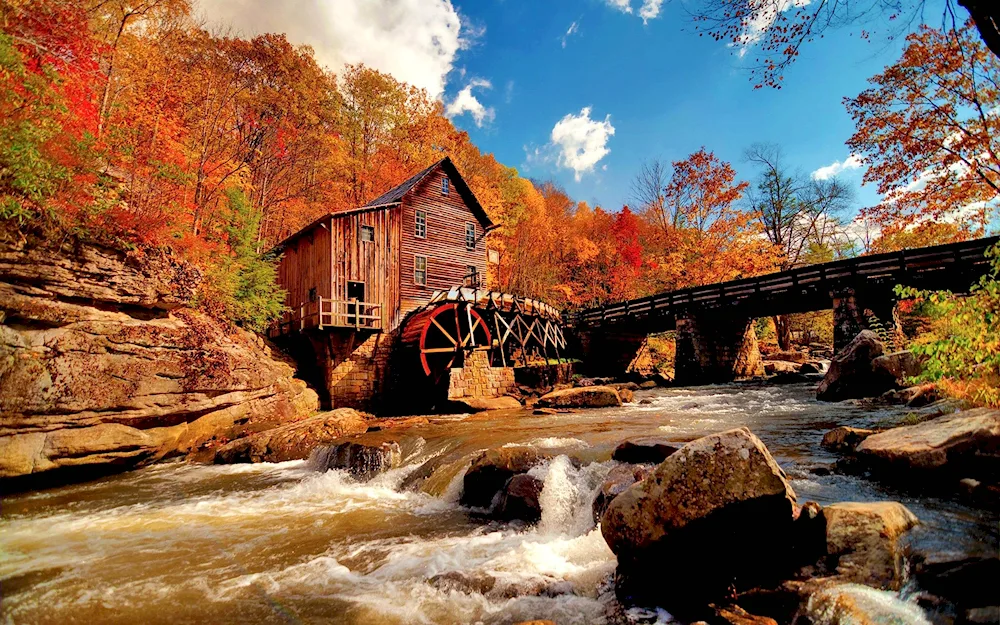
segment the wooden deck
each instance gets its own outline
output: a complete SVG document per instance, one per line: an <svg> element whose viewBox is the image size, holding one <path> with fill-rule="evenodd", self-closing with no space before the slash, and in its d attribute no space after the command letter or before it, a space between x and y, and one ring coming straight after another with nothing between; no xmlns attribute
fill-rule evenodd
<svg viewBox="0 0 1000 625"><path fill-rule="evenodd" d="M321 330L332 328L351 329L355 331L383 331L382 308L379 304L354 300L336 300L329 298L320 297L315 301L302 303L284 314L280 320L271 326L267 334L272 338L312 329Z"/></svg>
<svg viewBox="0 0 1000 625"><path fill-rule="evenodd" d="M1000 241L1000 237L989 237L970 241L866 256L801 267L756 277L673 291L585 310L570 316L568 323L587 330L606 328L654 332L674 329L678 314L707 309L728 310L745 317L761 317L827 309L832 306L832 293L843 289L868 290L875 288L887 293L897 284L929 289L944 289L963 292L989 271L989 261L985 257L986 250Z"/></svg>

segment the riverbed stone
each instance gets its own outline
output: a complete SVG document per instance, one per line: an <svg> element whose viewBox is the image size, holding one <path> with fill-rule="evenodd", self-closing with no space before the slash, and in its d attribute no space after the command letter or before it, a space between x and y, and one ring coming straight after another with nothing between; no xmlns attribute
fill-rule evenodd
<svg viewBox="0 0 1000 625"><path fill-rule="evenodd" d="M817 589L809 596L799 615L807 622L828 625L930 625L930 622L921 608L914 603L901 600L893 593L873 589L863 585L848 583L840 583L832 581L811 586Z"/></svg>
<svg viewBox="0 0 1000 625"><path fill-rule="evenodd" d="M836 573L840 580L881 588L898 590L903 576L903 556L900 537L919 522L915 515L899 502L884 501L880 502L848 502L832 504L822 509L826 522L827 557L835 562Z"/></svg>
<svg viewBox="0 0 1000 625"><path fill-rule="evenodd" d="M764 373L767 375L772 375L782 373L800 373L801 371L802 365L795 362L780 360L765 360L762 362L764 369Z"/></svg>
<svg viewBox="0 0 1000 625"><path fill-rule="evenodd" d="M250 435L233 441L214 450L213 463L218 464L257 462L279 462L304 459L308 458L316 447L328 445L344 437L366 432L368 428L367 416L351 408L340 408L286 425Z"/></svg>
<svg viewBox="0 0 1000 625"><path fill-rule="evenodd" d="M638 464L658 464L677 451L683 445L661 437L639 437L625 440L617 446L612 454L612 459L620 462Z"/></svg>
<svg viewBox="0 0 1000 625"><path fill-rule="evenodd" d="M541 519L541 506L539 502L539 497L544 484L540 479L525 473L512 476L507 482L502 491L494 514L497 518L507 521L520 520L529 523L535 523Z"/></svg>
<svg viewBox="0 0 1000 625"><path fill-rule="evenodd" d="M621 406L622 400L617 390L609 386L589 386L563 389L551 392L539 398L537 405L541 407L570 408L587 408Z"/></svg>
<svg viewBox="0 0 1000 625"><path fill-rule="evenodd" d="M514 410L522 408L521 402L512 396L505 395L497 397L466 397L455 399L449 401L450 408L455 410L467 412L476 412L498 410Z"/></svg>
<svg viewBox="0 0 1000 625"><path fill-rule="evenodd" d="M788 537L792 528L795 496L785 476L762 442L745 427L693 440L653 469L649 476L615 497L602 518L602 535L618 557L615 587L621 601L644 603L664 597L663 586L671 587L670 597L675 606L663 605L668 609L694 604L705 605L723 597L732 583L744 588L774 575L787 564ZM663 568L664 561L685 562L685 566Z"/></svg>
<svg viewBox="0 0 1000 625"><path fill-rule="evenodd" d="M777 621L773 618L751 614L741 607L737 605L729 605L727 606L711 606L715 613L717 623L732 625L778 625Z"/></svg>
<svg viewBox="0 0 1000 625"><path fill-rule="evenodd" d="M474 593L484 595L490 592L496 586L496 578L486 573L468 573L457 571L451 571L446 573L431 576L427 581L430 585L444 591L455 591L470 594Z"/></svg>
<svg viewBox="0 0 1000 625"><path fill-rule="evenodd" d="M902 350L881 355L872 360L872 369L874 374L894 381L898 386L905 386L905 379L918 375L922 369L920 362L910 350Z"/></svg>
<svg viewBox="0 0 1000 625"><path fill-rule="evenodd" d="M826 448L837 451L852 451L863 441L868 437L878 432L876 430L846 426L841 426L831 430L824 434L821 445Z"/></svg>
<svg viewBox="0 0 1000 625"><path fill-rule="evenodd" d="M1000 465L1000 409L978 408L936 418L915 425L893 428L867 438L857 448L858 456L874 467L895 474L909 470L931 470L952 472L963 477L994 473Z"/></svg>
<svg viewBox="0 0 1000 625"><path fill-rule="evenodd" d="M376 475L400 466L401 460L401 450L399 444L394 441L388 441L375 445L370 445L351 441L334 445L322 446L313 450L309 458L309 465L317 471L336 470L344 470L360 481L367 481Z"/></svg>
<svg viewBox="0 0 1000 625"><path fill-rule="evenodd" d="M532 447L515 446L488 450L481 453L473 460L463 479L463 490L460 500L461 505L479 508L490 508L495 498L514 475L526 473L533 467L543 461L547 457Z"/></svg>
<svg viewBox="0 0 1000 625"><path fill-rule="evenodd" d="M863 330L838 354L832 359L828 370L817 388L817 399L824 401L839 401L852 398L875 397L894 386L893 381L887 381L885 377L873 375L872 360L883 354L884 346L875 333L869 330Z"/></svg>

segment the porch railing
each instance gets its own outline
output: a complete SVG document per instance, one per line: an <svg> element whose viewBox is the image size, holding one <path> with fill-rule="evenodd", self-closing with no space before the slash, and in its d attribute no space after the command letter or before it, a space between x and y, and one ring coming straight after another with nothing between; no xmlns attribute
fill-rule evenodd
<svg viewBox="0 0 1000 625"><path fill-rule="evenodd" d="M286 312L269 330L269 336L274 337L310 329L341 328L359 330L379 331L383 329L382 308L380 304L360 301L356 299L336 300L329 298L319 297L316 301L304 302Z"/></svg>

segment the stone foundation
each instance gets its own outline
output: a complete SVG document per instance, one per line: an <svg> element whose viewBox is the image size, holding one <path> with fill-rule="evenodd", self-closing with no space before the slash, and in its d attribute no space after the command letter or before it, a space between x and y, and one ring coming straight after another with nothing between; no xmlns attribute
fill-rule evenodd
<svg viewBox="0 0 1000 625"><path fill-rule="evenodd" d="M349 407L366 410L373 410L385 388L389 358L396 340L395 333L375 333L369 334L347 330L335 330L309 335L329 396L330 408Z"/></svg>
<svg viewBox="0 0 1000 625"><path fill-rule="evenodd" d="M583 356L582 370L588 375L595 376L620 376L631 369L635 364L645 345L646 339L646 333L610 332L606 333L602 331L590 332L584 331L579 334L580 349Z"/></svg>
<svg viewBox="0 0 1000 625"><path fill-rule="evenodd" d="M466 355L463 368L451 369L447 396L448 400L491 398L516 393L514 369L509 367L494 367L490 366L487 352L475 350Z"/></svg>

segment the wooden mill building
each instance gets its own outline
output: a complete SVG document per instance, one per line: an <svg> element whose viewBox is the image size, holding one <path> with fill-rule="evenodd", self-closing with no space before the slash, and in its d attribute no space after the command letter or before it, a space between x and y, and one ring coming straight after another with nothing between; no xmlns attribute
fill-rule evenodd
<svg viewBox="0 0 1000 625"><path fill-rule="evenodd" d="M495 226L449 157L444 158L363 206L331 212L282 241L276 249L282 254L278 280L287 293L286 302L289 311L269 332L273 338L292 334L308 337L317 359L330 404L366 406L383 379L394 335L408 313L427 304L435 292L464 285L478 287L486 276L487 253L484 235Z"/></svg>

